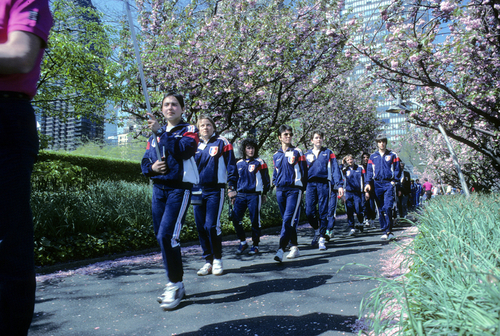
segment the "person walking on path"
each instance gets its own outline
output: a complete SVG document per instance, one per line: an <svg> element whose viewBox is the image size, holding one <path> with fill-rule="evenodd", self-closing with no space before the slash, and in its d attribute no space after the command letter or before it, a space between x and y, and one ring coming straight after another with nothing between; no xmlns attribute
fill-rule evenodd
<svg viewBox="0 0 500 336"><path fill-rule="evenodd" d="M296 226L300 215L300 206L303 192L307 184L307 166L305 161L305 157L300 149L292 145L293 130L290 126L286 125L279 126L279 139L281 143L281 147L273 156L274 169L273 174L273 185L276 186L276 195L278 204L282 218L282 226L279 243L279 247L274 258L275 261L282 262L284 251L290 242L291 247L287 259L299 258L300 254L298 247Z"/></svg>
<svg viewBox="0 0 500 336"><path fill-rule="evenodd" d="M373 184L372 180L370 187L370 191L368 197L362 197L362 206L364 218L364 228L370 228L374 229L375 225L374 221L376 218L376 209L374 191ZM367 165L369 161L370 154L366 153L362 153L362 165L365 172L364 175L364 180L367 181Z"/></svg>
<svg viewBox="0 0 500 336"><path fill-rule="evenodd" d="M400 178L400 161L398 155L394 152L387 149L387 136L380 134L376 138L378 150L371 155L367 167L367 181L365 181L365 197L369 197L369 193L371 189L371 183L373 182L376 203L378 208L380 227L383 234L380 240L391 240L395 238L392 232L393 222L392 210L395 197L394 187Z"/></svg>
<svg viewBox="0 0 500 336"><path fill-rule="evenodd" d="M30 205L31 183L31 173L38 153L39 145L34 111L30 101L36 94L41 62L53 21L49 6L48 0L2 0L0 4L0 170L1 174L0 185L0 335L26 335L31 323L34 309L36 288L34 258L33 219Z"/></svg>
<svg viewBox="0 0 500 336"><path fill-rule="evenodd" d="M408 211L408 200L410 196L411 190L411 178L410 173L404 170L405 164L402 162L400 162L401 173L401 177L400 182L397 186L398 198L398 209L400 218L406 218Z"/></svg>
<svg viewBox="0 0 500 336"><path fill-rule="evenodd" d="M422 185L419 180L420 179L416 179L415 184L415 207L420 207L421 202L421 198L423 194L423 189Z"/></svg>
<svg viewBox="0 0 500 336"><path fill-rule="evenodd" d="M267 165L262 159L258 157L258 149L256 141L251 138L247 138L242 142L241 151L242 158L236 164L238 176L237 189L237 195L232 200L234 201L232 218L234 227L240 242L239 246L236 252L237 255L242 254L248 247L244 230L241 224L245 211L248 207L252 228L252 240L253 244L248 253L250 256L259 253L259 245L261 233L261 222L260 218L261 206L265 202L267 193L270 189L270 179Z"/></svg>
<svg viewBox="0 0 500 336"><path fill-rule="evenodd" d="M209 115L201 115L198 120L198 124L200 140L196 154L196 161L200 177L200 185L202 189L202 197L201 204L193 206L195 220L205 263L197 273L200 277L210 274L219 275L223 274L222 251L222 232L220 219L224 202L226 184L228 188L227 194L229 198L235 197L238 177L233 147L227 139L216 132L216 126L214 121Z"/></svg>
<svg viewBox="0 0 500 336"><path fill-rule="evenodd" d="M164 97L161 105L162 113L168 124L161 127L153 115L149 114L148 125L153 132L147 143L147 148L141 163L142 173L153 181L152 211L154 232L160 246L165 270L168 281L164 292L158 299L163 309L168 310L176 308L185 295L183 280L183 269L180 245L180 234L186 215L190 200L190 193L193 185L199 180L194 158L199 140L196 127L183 121L184 103L183 95L173 92L169 92ZM158 146L163 158L158 158L154 146ZM152 137L158 137L155 142Z"/></svg>
<svg viewBox="0 0 500 336"><path fill-rule="evenodd" d="M305 155L307 164L308 174L308 180L306 190L306 214L310 225L315 230L313 240L311 246L318 246L320 250L326 250L326 232L328 224L328 215L331 192L331 186L333 183L342 195L343 187L339 188L342 178L335 154L330 149L323 147L324 133L320 131L314 131L311 137L311 141L313 145L313 149L308 150Z"/></svg>
<svg viewBox="0 0 500 336"><path fill-rule="evenodd" d="M422 189L425 196L424 201L427 201L431 199L432 195L433 188L434 188L431 182L430 183L426 177L424 180L424 184L422 185Z"/></svg>
<svg viewBox="0 0 500 336"><path fill-rule="evenodd" d="M345 204L347 214L349 231L348 236L352 236L356 233L355 226L354 214L356 214L360 225L360 231L363 230L364 217L362 209L362 203L364 184L364 178L365 172L362 166L358 166L355 162L353 156L349 154L343 160L346 164L343 170L344 174Z"/></svg>

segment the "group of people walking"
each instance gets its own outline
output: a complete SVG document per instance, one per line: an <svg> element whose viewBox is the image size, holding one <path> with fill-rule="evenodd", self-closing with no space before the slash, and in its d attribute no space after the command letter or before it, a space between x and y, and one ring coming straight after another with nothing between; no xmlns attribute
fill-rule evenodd
<svg viewBox="0 0 500 336"><path fill-rule="evenodd" d="M344 158L343 165L339 165L335 153L322 145L325 139L323 131L313 131L310 138L313 147L305 153L293 145L293 128L287 125L279 126L278 137L281 146L273 156L273 171L271 179L266 162L258 156L258 145L253 138L246 138L241 145L241 158L237 162L231 143L217 132L216 124L210 116L204 114L198 118L197 127L186 123L182 118L185 103L181 94L170 92L163 97L161 109L168 125L161 127L152 114L147 124L154 134L148 140L146 151L141 164L143 174L153 181L152 207L154 231L161 249L166 274L169 281L163 293L158 299L162 308L167 310L176 308L184 296L183 271L180 247L180 234L189 205L193 204L195 221L205 262L197 272L199 276L223 274L221 227L220 219L225 197L229 198L233 206L232 217L234 227L240 242L235 254L243 254L248 248L248 254L258 254L261 233L260 216L261 207L271 187L276 188L276 197L282 219L282 227L277 251L274 257L275 261L282 262L285 250L289 249L286 259L292 259L300 256L297 239L297 228L304 191L307 218L314 231L313 245L326 251L326 242L332 237L338 197L344 196L351 235L355 232L354 213L362 226L373 227L377 206L383 240L393 239L392 227L393 223L392 211L395 198L395 186L400 184L401 174L400 160L395 153L387 149L387 138L383 136L376 137L378 150L371 155L364 153L362 165L357 165L353 156L349 155ZM252 223L251 248L241 223L242 219L247 209ZM198 192L192 197L193 186Z"/></svg>

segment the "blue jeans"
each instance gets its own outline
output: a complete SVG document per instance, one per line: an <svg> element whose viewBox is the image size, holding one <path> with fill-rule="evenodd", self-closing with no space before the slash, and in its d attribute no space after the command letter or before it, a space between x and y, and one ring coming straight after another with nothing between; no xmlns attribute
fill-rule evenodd
<svg viewBox="0 0 500 336"><path fill-rule="evenodd" d="M213 259L222 259L222 244L220 216L222 212L224 201L224 188L204 188L202 194L202 204L200 205L193 206L195 220L199 236L200 244L203 251L203 257L207 262L212 263Z"/></svg>
<svg viewBox="0 0 500 336"><path fill-rule="evenodd" d="M26 335L30 325L34 309L35 296L34 247L33 236L34 232L30 202L31 185L30 180L39 145L34 112L29 101L0 99L0 335Z"/></svg>
<svg viewBox="0 0 500 336"><path fill-rule="evenodd" d="M176 189L159 184L155 184L153 188L152 209L154 232L161 249L164 266L168 280L173 283L183 281L183 269L180 246L180 235L182 227L184 223L190 201L190 190L186 189Z"/></svg>

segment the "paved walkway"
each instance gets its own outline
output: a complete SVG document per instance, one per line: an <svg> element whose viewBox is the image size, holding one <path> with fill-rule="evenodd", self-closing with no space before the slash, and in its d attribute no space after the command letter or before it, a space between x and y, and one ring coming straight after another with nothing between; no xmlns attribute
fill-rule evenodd
<svg viewBox="0 0 500 336"><path fill-rule="evenodd" d="M283 263L277 263L273 259L278 242L278 229L268 230L260 244L262 253L254 256L234 254L239 241L225 239L223 259L225 273L221 276L197 276L196 272L203 264L199 246L184 246L184 281L187 297L176 310L168 312L161 309L155 298L163 291L166 280L159 253L133 257L91 265L76 270L43 276L38 278L35 314L29 335L128 335L249 335L253 336L282 335L355 335L353 328L362 298L376 285L376 281L362 278L379 272L380 261L394 244L380 241L380 231L371 230L354 237L340 237L341 231L345 231L346 219L341 217L336 228L337 238L327 244L328 250L322 251L310 246L313 231L307 224L299 228L299 245L301 256L293 260L284 259ZM397 238L401 233L402 227L395 230Z"/></svg>

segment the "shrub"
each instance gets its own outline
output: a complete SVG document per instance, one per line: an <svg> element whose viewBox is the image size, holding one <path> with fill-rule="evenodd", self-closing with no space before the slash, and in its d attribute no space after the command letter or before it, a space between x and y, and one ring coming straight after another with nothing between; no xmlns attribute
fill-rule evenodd
<svg viewBox="0 0 500 336"><path fill-rule="evenodd" d="M410 266L410 271L397 279L379 279L380 285L362 305L362 313L374 316L374 333L379 334L393 328L397 324L396 332L400 334L425 335L498 335L500 330L500 228L498 224L500 219L500 194L482 195L475 194L468 199L460 195L438 197L430 201L418 219L420 233L405 251L405 264Z"/></svg>

